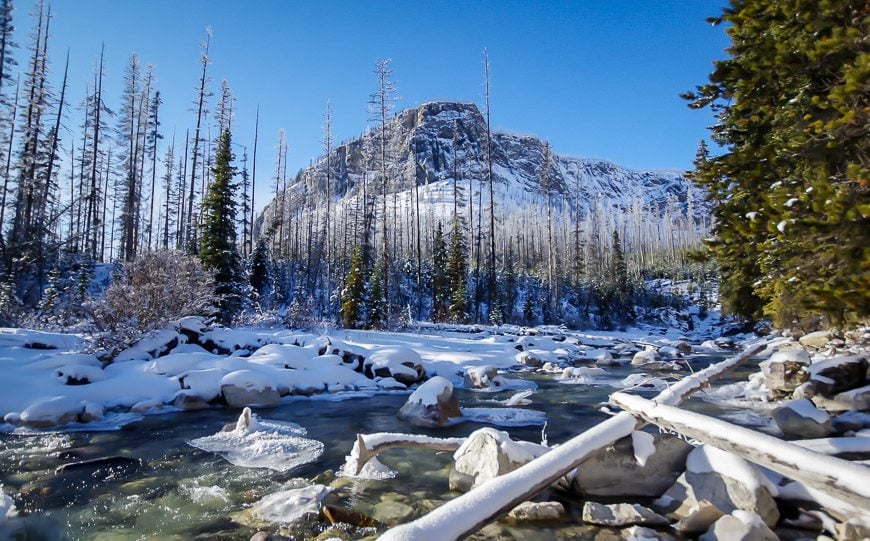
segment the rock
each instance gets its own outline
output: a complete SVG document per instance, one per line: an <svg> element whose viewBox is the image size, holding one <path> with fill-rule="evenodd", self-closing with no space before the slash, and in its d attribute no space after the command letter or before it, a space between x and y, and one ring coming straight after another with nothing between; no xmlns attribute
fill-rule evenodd
<svg viewBox="0 0 870 541"><path fill-rule="evenodd" d="M814 394L820 394L827 397L831 397L839 393L864 386L867 379L868 363L866 357L854 355L856 356L839 356L824 361L813 363L808 369L810 379Z"/></svg>
<svg viewBox="0 0 870 541"><path fill-rule="evenodd" d="M277 405L281 398L279 392L263 374L250 370L238 370L225 375L221 380L221 393L228 406L236 408L241 408L248 406L268 407Z"/></svg>
<svg viewBox="0 0 870 541"><path fill-rule="evenodd" d="M414 350L405 346L383 346L373 350L364 363L364 373L368 378L383 377L392 377L397 381L406 385L416 384L426 379L426 375L420 355Z"/></svg>
<svg viewBox="0 0 870 541"><path fill-rule="evenodd" d="M461 417L457 401L454 395L452 383L444 377L435 376L418 387L409 397L398 413L399 419L420 427L442 427L450 424L452 420Z"/></svg>
<svg viewBox="0 0 870 541"><path fill-rule="evenodd" d="M488 365L484 365L467 369L464 376L464 385L466 388L485 389L490 388L495 381L498 375L497 370L494 366Z"/></svg>
<svg viewBox="0 0 870 541"><path fill-rule="evenodd" d="M787 438L794 438L805 439L826 437L833 432L831 417L824 411L817 409L811 400L804 398L789 401L773 410L772 416L777 425Z"/></svg>
<svg viewBox="0 0 870 541"><path fill-rule="evenodd" d="M596 364L600 366L618 366L620 362L614 360L610 352L606 350L599 350L589 355L589 358L595 361Z"/></svg>
<svg viewBox="0 0 870 541"><path fill-rule="evenodd" d="M707 531L711 525L725 514L709 501L704 500L699 502L692 508L688 512L674 527L679 532L691 534L698 534Z"/></svg>
<svg viewBox="0 0 870 541"><path fill-rule="evenodd" d="M673 346L680 352L684 354L692 354L692 345L687 342L683 340L678 340Z"/></svg>
<svg viewBox="0 0 870 541"><path fill-rule="evenodd" d="M261 531L254 534L250 539L250 541L287 541L292 538L287 537L277 534L272 534L265 532Z"/></svg>
<svg viewBox="0 0 870 541"><path fill-rule="evenodd" d="M82 423L87 423L102 419L104 416L104 410L103 405L93 402L85 402L83 406L83 410L78 417L78 421Z"/></svg>
<svg viewBox="0 0 870 541"><path fill-rule="evenodd" d="M356 527L369 528L378 528L382 526L380 522L362 513L346 508L333 505L323 505L321 511L325 519L331 524L348 524Z"/></svg>
<svg viewBox="0 0 870 541"><path fill-rule="evenodd" d="M374 506L374 514L377 519L382 522L392 523L401 522L414 513L414 508L404 503L393 500L383 500Z"/></svg>
<svg viewBox="0 0 870 541"><path fill-rule="evenodd" d="M668 519L641 505L624 503L606 505L594 502L588 501L584 505L582 518L584 522L606 526L624 526L633 525L666 526L671 523Z"/></svg>
<svg viewBox="0 0 870 541"><path fill-rule="evenodd" d="M20 413L19 421L22 425L35 428L46 428L78 421L80 415L84 410L84 403L80 400L62 396L58 396L38 401L32 404Z"/></svg>
<svg viewBox="0 0 870 541"><path fill-rule="evenodd" d="M856 410L861 411L870 410L870 384L862 387L839 393L834 398L835 401L844 405L847 410Z"/></svg>
<svg viewBox="0 0 870 541"><path fill-rule="evenodd" d="M573 489L580 494L587 496L638 496L655 497L660 495L671 486L685 469L686 457L692 449L691 445L679 438L658 432L654 437L655 452L648 457L644 466L640 466L635 457L631 436L620 439L612 445L594 452L578 469L572 483Z"/></svg>
<svg viewBox="0 0 870 541"><path fill-rule="evenodd" d="M717 338L713 341L718 348L728 350L734 350L738 347L734 339L726 336L721 337Z"/></svg>
<svg viewBox="0 0 870 541"><path fill-rule="evenodd" d="M870 525L867 521L857 517L852 517L837 525L837 541L865 541L870 538Z"/></svg>
<svg viewBox="0 0 870 541"><path fill-rule="evenodd" d="M761 516L765 523L771 526L775 525L779 518L778 508L768 488L769 482L753 465L737 456L707 445L703 445L694 449L686 459L687 470L677 480L655 503L671 518L682 519L689 516L704 499L724 513L731 513L736 510L750 511Z"/></svg>
<svg viewBox="0 0 870 541"><path fill-rule="evenodd" d="M523 351L515 356L517 362L531 368L541 368L546 360L550 358L547 352L540 350L533 350L529 351Z"/></svg>
<svg viewBox="0 0 870 541"><path fill-rule="evenodd" d="M173 401L173 406L185 411L193 411L207 409L210 407L208 403L199 396L193 393L192 393L182 391L178 393Z"/></svg>
<svg viewBox="0 0 870 541"><path fill-rule="evenodd" d="M526 521L549 520L556 520L566 515L566 511L564 507L561 503L555 501L541 502L534 502L528 501L520 504L510 511L508 515L511 519Z"/></svg>
<svg viewBox="0 0 870 541"><path fill-rule="evenodd" d="M631 363L634 366L643 365L651 363L661 362L661 356L655 351L644 350L636 353L633 357Z"/></svg>
<svg viewBox="0 0 870 541"><path fill-rule="evenodd" d="M676 538L668 534L661 532L642 526L632 526L621 531L622 538L626 541L668 541Z"/></svg>
<svg viewBox="0 0 870 541"><path fill-rule="evenodd" d="M723 516L716 521L707 532L699 537L699 541L779 541L778 536L763 522L759 516L748 512L737 510L732 514Z"/></svg>
<svg viewBox="0 0 870 541"><path fill-rule="evenodd" d="M764 383L768 390L775 396L789 395L800 386L809 380L809 374L810 356L803 350L788 350L784 351L778 351L771 356L769 360L760 363L764 377Z"/></svg>
<svg viewBox="0 0 870 541"><path fill-rule="evenodd" d="M463 491L468 490L494 478L514 470L548 451L548 447L532 443L512 440L508 433L490 428L482 428L472 433L461 447L454 453L455 462L448 480L450 489Z"/></svg>
<svg viewBox="0 0 870 541"><path fill-rule="evenodd" d="M818 331L810 333L799 338L799 342L803 347L818 350L824 349L832 337L832 333L828 331Z"/></svg>

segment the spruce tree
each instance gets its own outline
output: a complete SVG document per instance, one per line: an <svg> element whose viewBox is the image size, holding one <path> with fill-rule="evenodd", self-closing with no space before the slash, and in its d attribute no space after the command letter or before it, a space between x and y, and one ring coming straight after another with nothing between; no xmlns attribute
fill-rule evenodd
<svg viewBox="0 0 870 541"><path fill-rule="evenodd" d="M447 246L445 242L441 222L438 222L433 241L432 272L432 293L433 297L432 316L433 321L442 321L446 320L449 312L450 301L451 297L450 292L450 284L451 280L449 275Z"/></svg>
<svg viewBox="0 0 870 541"><path fill-rule="evenodd" d="M450 250L449 273L451 296L451 303L449 309L450 320L457 323L465 322L468 317L468 309L466 295L466 250L464 236L458 216L455 215Z"/></svg>
<svg viewBox="0 0 870 541"><path fill-rule="evenodd" d="M342 322L346 328L357 328L360 319L362 299L364 291L363 267L360 245L355 245L351 257L350 266L341 295L341 304Z"/></svg>
<svg viewBox="0 0 870 541"><path fill-rule="evenodd" d="M369 279L369 293L366 306L366 326L369 328L378 329L383 327L386 322L386 301L382 282L384 270L383 261L379 260L375 265L372 273Z"/></svg>
<svg viewBox="0 0 870 541"><path fill-rule="evenodd" d="M753 319L768 314L781 326L819 323L819 317L837 325L861 320L870 314L870 196L870 166L866 152L870 145L870 95L867 91L868 70L866 1L860 0L821 0L817 2L769 2L765 0L735 0L714 23L727 23L731 44L728 59L717 62L709 83L683 95L693 108L711 107L719 117L712 129L713 139L725 152L697 163L694 178L707 192L714 206L715 224L710 249L720 265L722 305L729 311Z"/></svg>
<svg viewBox="0 0 870 541"><path fill-rule="evenodd" d="M221 136L212 173L212 181L209 185L202 206L202 221L199 257L205 267L215 272L215 289L220 320L228 324L241 308L241 261L236 242L236 209L235 190L237 186L233 181L236 171L232 163L234 158L231 148L231 133L226 129Z"/></svg>
<svg viewBox="0 0 870 541"><path fill-rule="evenodd" d="M268 246L264 236L257 240L256 248L251 259L249 281L255 296L254 301L262 308L267 305L271 291L271 282L270 259Z"/></svg>

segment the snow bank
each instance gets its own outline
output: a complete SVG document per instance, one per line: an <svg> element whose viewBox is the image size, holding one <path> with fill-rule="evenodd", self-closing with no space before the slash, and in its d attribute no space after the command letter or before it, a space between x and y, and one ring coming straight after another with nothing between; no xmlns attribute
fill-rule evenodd
<svg viewBox="0 0 870 541"><path fill-rule="evenodd" d="M41 350L48 349L61 349L70 350L79 348L82 342L81 337L77 335L45 332L27 329L15 328L0 328L0 347L18 347Z"/></svg>

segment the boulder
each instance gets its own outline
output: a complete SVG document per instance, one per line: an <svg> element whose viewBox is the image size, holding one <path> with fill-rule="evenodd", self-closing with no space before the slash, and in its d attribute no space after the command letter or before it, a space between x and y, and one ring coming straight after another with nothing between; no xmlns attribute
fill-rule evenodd
<svg viewBox="0 0 870 541"><path fill-rule="evenodd" d="M57 396L51 398L38 401L32 404L21 412L18 420L22 425L35 428L45 428L62 425L79 421L79 416L84 410L84 403L80 400L62 396Z"/></svg>
<svg viewBox="0 0 870 541"><path fill-rule="evenodd" d="M510 518L521 521L555 520L565 516L567 512L561 503L554 501L546 502L523 502L510 511L508 515Z"/></svg>
<svg viewBox="0 0 870 541"><path fill-rule="evenodd" d="M608 505L587 501L584 506L582 518L585 523L595 524L614 527L619 526L639 525L656 526L668 526L671 522L666 518L650 509L638 504L621 503Z"/></svg>
<svg viewBox="0 0 870 541"><path fill-rule="evenodd" d="M851 517L836 526L837 534L838 541L865 541L870 538L870 525L867 520L860 517Z"/></svg>
<svg viewBox="0 0 870 541"><path fill-rule="evenodd" d="M610 352L606 350L599 350L589 354L589 358L594 361L597 365L602 366L615 366L620 365L618 361L614 360Z"/></svg>
<svg viewBox="0 0 870 541"><path fill-rule="evenodd" d="M621 531L621 538L627 541L668 541L676 539L675 537L667 533L661 532L647 527L639 526L632 526Z"/></svg>
<svg viewBox="0 0 870 541"><path fill-rule="evenodd" d="M810 333L799 338L799 342L803 347L818 350L824 349L832 337L832 333L828 331L818 331Z"/></svg>
<svg viewBox="0 0 870 541"><path fill-rule="evenodd" d="M721 337L717 338L713 341L718 348L726 350L736 350L738 347L734 339L730 337L726 336Z"/></svg>
<svg viewBox="0 0 870 541"><path fill-rule="evenodd" d="M457 401L454 395L452 383L444 377L435 376L418 387L409 397L398 413L399 419L420 427L441 427L451 424L453 420L462 416Z"/></svg>
<svg viewBox="0 0 870 541"><path fill-rule="evenodd" d="M760 364L764 378L764 383L768 390L775 396L791 395L797 388L809 380L809 372L810 358L808 352L802 350L793 350L777 351L767 360Z"/></svg>
<svg viewBox="0 0 870 541"><path fill-rule="evenodd" d="M411 385L427 379L420 355L411 348L404 346L384 346L376 349L364 361L364 373L368 378L383 377L392 377L397 381L406 385Z"/></svg>
<svg viewBox="0 0 870 541"><path fill-rule="evenodd" d="M264 374L250 370L238 370L225 375L221 380L221 393L228 406L236 408L242 408L246 406L271 407L277 405L281 399L280 394Z"/></svg>
<svg viewBox="0 0 870 541"><path fill-rule="evenodd" d="M778 537L762 520L758 515L744 511L736 510L731 514L722 516L712 525L708 531L699 537L699 541L779 541Z"/></svg>
<svg viewBox="0 0 870 541"><path fill-rule="evenodd" d="M679 532L687 534L699 534L707 531L711 525L725 514L709 501L704 500L699 502L696 506L688 510L687 514L676 523L673 527Z"/></svg>
<svg viewBox="0 0 870 541"><path fill-rule="evenodd" d="M870 410L870 384L865 386L839 393L834 398L835 401L843 405L846 410L856 411L863 411Z"/></svg>
<svg viewBox="0 0 870 541"><path fill-rule="evenodd" d="M594 452L578 469L572 483L572 488L581 495L602 497L615 496L636 496L655 497L660 495L671 486L684 470L687 456L693 447L681 439L667 434L657 433L654 437L655 452L647 458L646 462L642 467L636 460L631 436L620 439L612 445Z"/></svg>
<svg viewBox="0 0 870 541"><path fill-rule="evenodd" d="M661 362L661 357L658 352L649 350L645 350L636 353L633 357L631 363L633 366L644 365L650 363L657 363Z"/></svg>
<svg viewBox="0 0 870 541"><path fill-rule="evenodd" d="M670 518L683 519L691 514L705 500L724 513L731 513L736 510L744 510L760 515L766 525L774 526L780 517L777 505L773 498L770 482L750 463L737 456L707 445L703 445L694 449L686 459L687 471L655 502Z"/></svg>
<svg viewBox="0 0 870 541"><path fill-rule="evenodd" d="M488 389L494 385L499 386L496 382L498 376L497 369L493 366L487 365L470 368L466 370L464 377L464 385L466 388L483 389Z"/></svg>
<svg viewBox="0 0 870 541"><path fill-rule="evenodd" d="M687 342L688 341L682 340L678 340L673 346L680 352L687 355L692 353L692 345Z"/></svg>
<svg viewBox="0 0 870 541"><path fill-rule="evenodd" d="M854 355L852 356L840 356L814 363L808 367L809 376L814 394L819 394L827 397L831 397L839 393L864 386L867 379L868 363L866 357Z"/></svg>
<svg viewBox="0 0 870 541"><path fill-rule="evenodd" d="M468 490L494 478L514 470L548 451L548 447L528 442L512 440L507 432L496 430L492 428L482 428L472 433L454 454L455 463L448 479L450 489L463 491Z"/></svg>
<svg viewBox="0 0 870 541"><path fill-rule="evenodd" d="M820 438L829 436L833 431L831 417L824 411L817 409L811 400L804 398L786 402L772 411L772 416L778 427L787 438L800 439Z"/></svg>
<svg viewBox="0 0 870 541"><path fill-rule="evenodd" d="M549 352L542 350L527 350L516 354L515 359L518 364L521 364L531 368L541 368L545 362L550 360L553 356Z"/></svg>
<svg viewBox="0 0 870 541"><path fill-rule="evenodd" d="M207 409L209 408L209 404L201 397L195 393L180 391L173 401L173 406L185 411L193 411Z"/></svg>

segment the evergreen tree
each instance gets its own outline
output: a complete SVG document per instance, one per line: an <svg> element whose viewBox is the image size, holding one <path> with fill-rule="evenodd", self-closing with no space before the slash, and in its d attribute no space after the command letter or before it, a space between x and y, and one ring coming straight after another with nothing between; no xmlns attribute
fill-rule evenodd
<svg viewBox="0 0 870 541"><path fill-rule="evenodd" d="M446 320L449 312L451 297L450 290L451 280L448 267L448 257L447 246L444 239L441 222L438 222L433 241L432 272L432 292L433 298L432 315L433 321L442 321Z"/></svg>
<svg viewBox="0 0 870 541"><path fill-rule="evenodd" d="M351 257L350 265L341 296L341 304L342 322L346 328L356 328L360 320L364 289L363 267L360 245L355 245Z"/></svg>
<svg viewBox="0 0 870 541"><path fill-rule="evenodd" d="M270 259L268 247L266 240L261 237L258 241L251 261L249 281L255 295L255 301L261 308L268 305L268 301L271 291L271 280Z"/></svg>
<svg viewBox="0 0 870 541"><path fill-rule="evenodd" d="M368 328L378 329L384 326L386 322L386 300L384 295L383 282L384 269L382 260L379 260L375 265L372 273L369 279L369 293L366 306L367 324Z"/></svg>
<svg viewBox="0 0 870 541"><path fill-rule="evenodd" d="M241 307L241 262L236 243L236 206L235 193L236 185L233 181L236 171L232 164L234 157L231 148L231 135L227 129L221 136L212 173L213 180L209 185L202 206L202 222L199 257L206 268L214 271L215 281L215 290L218 298L219 317L225 322L229 323Z"/></svg>
<svg viewBox="0 0 870 541"><path fill-rule="evenodd" d="M449 313L451 321L459 323L467 321L468 315L468 309L466 295L466 250L464 236L458 216L455 215L450 250L449 273L451 296L451 303L449 309Z"/></svg>
<svg viewBox="0 0 870 541"><path fill-rule="evenodd" d="M621 301L626 301L630 295L627 268L624 252L620 238L617 231L613 229L612 236L612 257L610 274L615 290Z"/></svg>
<svg viewBox="0 0 870 541"><path fill-rule="evenodd" d="M756 318L766 313L782 326L813 322L820 316L837 325L859 320L870 314L870 197L870 165L866 153L870 145L870 92L866 92L870 69L866 41L868 24L865 0L822 0L815 2L768 2L764 0L734 1L714 23L728 23L730 58L717 63L709 83L683 95L693 108L711 107L720 117L712 129L713 140L726 150L723 154L696 162L695 180L708 191L716 220L710 250L719 263L722 307L743 317Z"/></svg>

